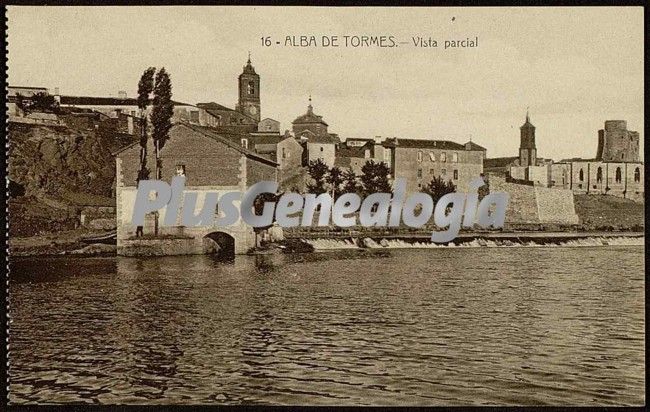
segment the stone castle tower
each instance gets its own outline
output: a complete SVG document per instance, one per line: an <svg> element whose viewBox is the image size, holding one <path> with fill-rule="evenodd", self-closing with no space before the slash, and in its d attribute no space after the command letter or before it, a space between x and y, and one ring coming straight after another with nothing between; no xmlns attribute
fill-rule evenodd
<svg viewBox="0 0 650 412"><path fill-rule="evenodd" d="M260 76L256 73L254 68L251 63L250 54L247 63L244 67L242 72L239 76L239 98L236 110L254 119L259 122L261 118L260 89Z"/></svg>
<svg viewBox="0 0 650 412"><path fill-rule="evenodd" d="M609 162L614 161L635 162L639 162L639 133L635 131L631 131L627 130L627 123L623 120L606 120L604 128L598 131L598 146L596 158L601 161Z"/></svg>
<svg viewBox="0 0 650 412"><path fill-rule="evenodd" d="M535 132L535 126L530 121L529 115L527 111L525 123L520 128L520 137L519 160L519 166L535 166L537 161L536 155Z"/></svg>

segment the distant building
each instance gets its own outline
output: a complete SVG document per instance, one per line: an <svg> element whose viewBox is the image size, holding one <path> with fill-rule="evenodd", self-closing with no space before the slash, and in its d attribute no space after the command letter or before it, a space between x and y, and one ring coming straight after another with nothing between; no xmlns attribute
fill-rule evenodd
<svg viewBox="0 0 650 412"><path fill-rule="evenodd" d="M530 121L529 115L527 112L525 123L520 128L520 137L519 160L519 166L537 166L537 153L535 139L535 126Z"/></svg>
<svg viewBox="0 0 650 412"><path fill-rule="evenodd" d="M522 126L520 152L519 158L485 159L485 169L491 171L502 171L497 165L507 168L506 177L508 181L554 188L570 189L574 194L605 194L637 200L642 200L644 195L644 163L639 161L639 136L637 132L627 130L626 120L605 120L605 128L598 131L598 146L596 159L571 158L555 162L549 159L541 159L537 157L534 141L534 129L527 114L526 123Z"/></svg>
<svg viewBox="0 0 650 412"><path fill-rule="evenodd" d="M268 133L272 132L280 134L280 122L276 120L269 118L265 118L258 123L258 127L257 131L260 132Z"/></svg>
<svg viewBox="0 0 650 412"><path fill-rule="evenodd" d="M379 135L374 139L362 139L356 138L352 139L348 139L344 142L337 145L336 160L335 165L343 169L351 169L356 175L361 175L363 166L370 160L374 161L375 163L384 162L387 166L391 167L391 148L384 146L381 141L381 137Z"/></svg>
<svg viewBox="0 0 650 412"><path fill-rule="evenodd" d="M54 96L61 108L65 108L94 111L99 112L109 117L118 118L121 114L139 118L139 110L136 98L131 98L127 96L126 92L120 90L117 97L98 96L81 96L59 95ZM174 113L172 119L174 121L191 121L198 118L198 108L193 105L174 101ZM150 113L152 109L151 103L147 109L147 113Z"/></svg>
<svg viewBox="0 0 650 412"><path fill-rule="evenodd" d="M635 131L631 131L627 130L627 122L624 120L609 120L605 122L604 129L598 130L598 146L596 159L608 162L612 161L635 162L639 162L639 133Z"/></svg>
<svg viewBox="0 0 650 412"><path fill-rule="evenodd" d="M277 163L240 145L208 128L186 123L173 125L169 133L169 139L160 152L162 180L169 183L174 175L186 176L185 191L199 193L195 211L202 209L206 193L211 192L225 193L235 191L245 192L251 185L260 181L277 181ZM208 253L217 249L232 249L237 253L244 253L257 242L253 229L240 219L234 226L186 227L179 224L172 226L160 226L159 234L167 235L170 239L149 240L143 241L136 237L136 228L131 222L137 190L136 182L139 165L140 147L137 142L116 153L116 201L118 254L124 255L141 253L144 247L149 253L180 254L195 254ZM145 222L144 235L151 235L154 230L154 217L150 214ZM148 165L155 165L152 146L149 151ZM164 210L159 216L159 223L164 219ZM222 216L216 209L215 216Z"/></svg>
<svg viewBox="0 0 650 412"><path fill-rule="evenodd" d="M311 161L321 160L330 167L334 166L336 153L336 144L340 142L338 136L328 132L328 124L324 121L322 117L314 113L310 95L307 112L303 115L299 116L292 122L293 132L295 136L305 149L303 153L303 165L307 165Z"/></svg>
<svg viewBox="0 0 650 412"><path fill-rule="evenodd" d="M6 108L8 116L11 118L24 116L24 114L18 105L19 96L28 99L35 95L40 93L45 94L49 94L49 90L47 88L43 87L15 86L7 86L7 93Z"/></svg>
<svg viewBox="0 0 650 412"><path fill-rule="evenodd" d="M260 77L256 72L249 58L238 78L238 101L234 109L228 107L215 102L203 103L197 103L199 109L198 122L200 125L219 129L220 131L235 132L275 132L279 133L279 122L268 118L261 121Z"/></svg>
<svg viewBox="0 0 650 412"><path fill-rule="evenodd" d="M391 173L394 178L405 178L407 183L407 192L414 192L421 191L435 176L451 182L455 185L458 191L466 192L469 188L469 183L475 178L483 175L483 161L487 150L476 143L468 142L464 144L443 140L428 140L395 138L386 140L382 145L389 149L391 164Z"/></svg>
<svg viewBox="0 0 650 412"><path fill-rule="evenodd" d="M574 159L564 160L553 164L548 167L549 179L548 187L556 187L570 189L576 194L605 194L641 201L644 197L644 164L640 162L606 162L593 159Z"/></svg>

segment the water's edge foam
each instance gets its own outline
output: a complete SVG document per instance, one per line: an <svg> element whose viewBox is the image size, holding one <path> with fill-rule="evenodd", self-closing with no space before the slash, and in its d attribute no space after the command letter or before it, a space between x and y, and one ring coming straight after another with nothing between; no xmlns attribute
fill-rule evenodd
<svg viewBox="0 0 650 412"><path fill-rule="evenodd" d="M470 240L458 240L444 245L426 241L407 241L400 239L384 239L377 241L366 237L355 242L351 239L305 239L304 241L312 246L317 250L360 249L366 248L371 249L387 249L420 248L434 249L441 248L466 248L489 247L584 247L607 246L644 246L646 237L629 237L625 236L615 237L596 237L582 238L550 242L541 240L543 239L522 241L477 238Z"/></svg>

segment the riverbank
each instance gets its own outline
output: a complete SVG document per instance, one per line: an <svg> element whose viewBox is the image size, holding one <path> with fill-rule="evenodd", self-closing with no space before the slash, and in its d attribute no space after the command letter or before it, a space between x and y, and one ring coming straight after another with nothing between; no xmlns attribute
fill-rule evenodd
<svg viewBox="0 0 650 412"><path fill-rule="evenodd" d="M397 233L386 235L361 234L356 236L346 236L340 233L328 236L323 233L300 237L290 237L280 242L268 244L251 250L249 254L300 253L327 250L356 249L380 249L462 247L508 247L519 246L523 247L540 246L595 246L644 244L644 231L599 231L553 232L509 231L507 232L464 232L447 244L435 244L430 241L430 234L418 233ZM108 232L84 229L77 229L52 234L10 239L10 256L47 256L64 255L87 256L116 255L116 248L115 244L89 243L83 239L102 236Z"/></svg>
<svg viewBox="0 0 650 412"><path fill-rule="evenodd" d="M103 235L109 232L102 230L95 230L83 228L77 228L79 229L65 230L54 233L49 233L26 237L9 237L9 252L10 256L46 256L70 254L87 255L98 255L115 254L115 245L105 244L87 244L84 239Z"/></svg>

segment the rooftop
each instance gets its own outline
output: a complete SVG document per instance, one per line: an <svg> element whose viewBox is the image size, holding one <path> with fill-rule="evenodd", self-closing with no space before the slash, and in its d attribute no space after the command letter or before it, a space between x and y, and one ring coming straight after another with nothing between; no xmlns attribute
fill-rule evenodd
<svg viewBox="0 0 650 412"><path fill-rule="evenodd" d="M62 96L60 98L60 105L77 105L100 106L137 106L137 99L135 98L106 97L84 96ZM172 101L175 106L192 106L192 105L175 101Z"/></svg>

